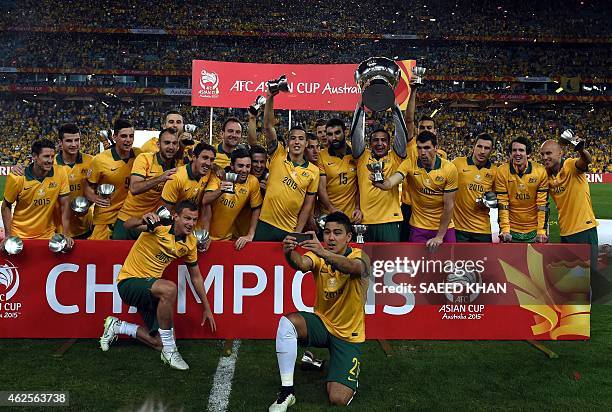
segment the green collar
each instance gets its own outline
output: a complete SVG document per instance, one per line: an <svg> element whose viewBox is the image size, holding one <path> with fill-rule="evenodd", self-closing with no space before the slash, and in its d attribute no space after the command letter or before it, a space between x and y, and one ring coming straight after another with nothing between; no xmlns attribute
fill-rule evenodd
<svg viewBox="0 0 612 412"><path fill-rule="evenodd" d="M287 154L286 160L292 163L294 167L300 167L307 168L309 164L308 159L307 161L305 157L304 159L304 163L303 164L299 164L295 162L291 161L289 154Z"/></svg>
<svg viewBox="0 0 612 412"><path fill-rule="evenodd" d="M169 234L171 234L175 237L175 241L180 241L185 242L187 237L186 235L180 236L176 236L174 230L174 224L170 227Z"/></svg>
<svg viewBox="0 0 612 412"><path fill-rule="evenodd" d="M492 163L491 165L490 159L489 161L488 159L484 166L475 166L479 169L483 168L483 167L487 168L491 168ZM473 159L472 155L471 155L467 157L467 164L470 165L475 165L474 161L473 163Z"/></svg>
<svg viewBox="0 0 612 412"><path fill-rule="evenodd" d="M81 152L77 152L76 162L73 164L66 164L63 158L61 150L56 156L56 161L58 165L66 165L71 167L75 165L75 164L79 164L83 163L83 158Z"/></svg>
<svg viewBox="0 0 612 412"><path fill-rule="evenodd" d="M553 173L549 174L552 176L556 176L560 173L563 168L564 163L565 159L563 158L561 158L560 164L557 173Z"/></svg>
<svg viewBox="0 0 612 412"><path fill-rule="evenodd" d="M327 149L329 154L336 157L342 158L342 157L338 155L331 145L329 145ZM346 154L344 155L352 155L352 151L350 146L349 145L345 143L346 150Z"/></svg>
<svg viewBox="0 0 612 412"><path fill-rule="evenodd" d="M127 159L122 159L117 152L115 146L114 145L111 149L110 148L113 159L114 160L116 161L123 160L126 164L129 160L130 159L135 157L134 151L131 149L130 149L129 155Z"/></svg>
<svg viewBox="0 0 612 412"><path fill-rule="evenodd" d="M437 154L434 163L433 168L426 168L423 166L420 159L417 160L417 166L421 168L425 168L428 172L432 170L439 169L441 166L441 159Z"/></svg>
<svg viewBox="0 0 612 412"><path fill-rule="evenodd" d="M529 160L527 166L526 171L521 174L518 174L514 168L512 162L509 163L510 173L512 174L516 174L520 176L522 176L525 174L530 174L532 171L532 164Z"/></svg>
<svg viewBox="0 0 612 412"><path fill-rule="evenodd" d="M41 178L36 177L33 173L33 164L31 164L26 167L24 174L26 180L36 180L40 182L44 182L42 181L47 177L52 177L54 174L54 169L52 168L50 172L43 177Z"/></svg>
<svg viewBox="0 0 612 412"><path fill-rule="evenodd" d="M165 171L174 168L176 160L174 158L171 160L169 165L167 167L161 156L159 152L156 153L156 158L159 165L162 166L162 170Z"/></svg>
<svg viewBox="0 0 612 412"><path fill-rule="evenodd" d="M192 163L190 162L185 165L188 177L191 180L197 181L198 180L195 176L192 171Z"/></svg>
<svg viewBox="0 0 612 412"><path fill-rule="evenodd" d="M352 252L352 248L349 246L343 255L344 257L348 257Z"/></svg>
<svg viewBox="0 0 612 412"><path fill-rule="evenodd" d="M217 147L217 153L221 154L225 154L228 157L230 157L231 154L224 151L222 145L222 143L219 143Z"/></svg>

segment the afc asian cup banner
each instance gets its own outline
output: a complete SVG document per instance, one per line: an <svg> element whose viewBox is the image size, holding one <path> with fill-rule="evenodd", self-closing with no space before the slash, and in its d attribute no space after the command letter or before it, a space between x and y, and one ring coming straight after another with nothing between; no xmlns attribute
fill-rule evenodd
<svg viewBox="0 0 612 412"><path fill-rule="evenodd" d="M353 77L358 64L333 64L325 65L303 64L276 64L240 63L200 60L194 60L192 64L192 106L246 108L253 103L258 95L267 95L267 81L277 79L283 74L287 77L289 92L280 93L275 97L274 104L276 109L354 111L361 93ZM411 69L415 64L414 60L396 61L401 70L401 77L395 91L396 101L402 110L406 108L410 92L409 81L412 75Z"/></svg>
<svg viewBox="0 0 612 412"><path fill-rule="evenodd" d="M372 244L364 246L364 251L371 257L372 271L366 295L366 336L370 339L588 339L590 335L589 272L588 261L589 247L585 245L474 245L466 244L444 245L433 255L421 244ZM92 338L101 336L104 317L111 315L142 324L134 309L123 304L116 288L116 277L132 245L130 241L77 241L75 249L67 254L52 254L46 241L25 241L24 250L17 256L0 255L0 338ZM199 265L218 329L213 335L208 326L201 327L202 311L185 265L172 263L163 276L177 283L178 291L174 322L178 338L237 338L274 339L279 316L294 311L312 311L315 295L313 275L291 269L286 263L279 243L251 243L238 253L231 242L214 242L207 253L200 254ZM343 290L322 293L332 298Z"/></svg>

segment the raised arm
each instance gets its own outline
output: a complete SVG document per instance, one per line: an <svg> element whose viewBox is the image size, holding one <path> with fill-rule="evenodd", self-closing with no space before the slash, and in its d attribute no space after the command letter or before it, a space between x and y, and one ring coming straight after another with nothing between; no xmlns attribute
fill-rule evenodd
<svg viewBox="0 0 612 412"><path fill-rule="evenodd" d="M395 135L392 147L395 153L401 158L405 158L407 153L407 149L408 133L403 115L397 103L393 108L393 118L395 129Z"/></svg>
<svg viewBox="0 0 612 412"><path fill-rule="evenodd" d="M275 129L276 119L274 115L274 95L268 94L265 107L264 108L264 121L263 119L264 132L266 139L266 143L267 149L269 154L273 153L276 148L278 143L276 130Z"/></svg>
<svg viewBox="0 0 612 412"><path fill-rule="evenodd" d="M411 89L408 103L406 108L405 115L405 121L407 132L407 143L414 137L415 125L416 100L416 86L411 85Z"/></svg>
<svg viewBox="0 0 612 412"><path fill-rule="evenodd" d="M249 146L253 146L258 144L257 139L257 116L252 114L247 109L248 116L248 120L247 139Z"/></svg>
<svg viewBox="0 0 612 412"><path fill-rule="evenodd" d="M365 149L365 129L364 125L365 113L364 108L361 102L359 102L355 110L352 122L350 133L351 149L352 149L353 157L356 159L360 157L363 153Z"/></svg>

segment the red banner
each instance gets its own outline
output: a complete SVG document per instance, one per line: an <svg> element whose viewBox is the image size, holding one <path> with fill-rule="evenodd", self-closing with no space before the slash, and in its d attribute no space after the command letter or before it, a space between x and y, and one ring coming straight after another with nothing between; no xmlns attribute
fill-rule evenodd
<svg viewBox="0 0 612 412"><path fill-rule="evenodd" d="M469 244L445 245L434 255L427 254L424 245L378 244L363 247L372 259L372 276L366 302L366 333L368 338L403 339L587 339L590 335L589 272L584 263L589 254L588 245L483 245L476 248ZM26 241L23 252L16 256L0 255L0 338L92 338L101 335L103 319L110 314L138 323L142 320L122 303L114 281L133 243L125 241L78 241L75 249L67 254L51 254L45 241ZM201 254L199 263L210 303L219 329L213 336L208 328L200 328L201 312L185 266L173 262L163 276L177 282L178 292L175 320L177 335L182 338L274 338L278 319L283 314L299 310L310 310L314 300L314 282L311 274L297 272L286 265L279 243L253 243L237 253L230 242L214 242L208 252Z"/></svg>
<svg viewBox="0 0 612 412"><path fill-rule="evenodd" d="M358 64L308 65L239 63L212 61L194 60L192 66L192 106L245 108L252 104L258 95L265 95L267 91L267 81L286 75L288 80L289 93L279 93L274 102L276 109L353 111L360 96L360 91L354 80L354 74ZM401 79L395 91L397 103L404 109L408 101L409 93L408 79L411 75L411 67L415 65L415 60L397 61L402 71Z"/></svg>

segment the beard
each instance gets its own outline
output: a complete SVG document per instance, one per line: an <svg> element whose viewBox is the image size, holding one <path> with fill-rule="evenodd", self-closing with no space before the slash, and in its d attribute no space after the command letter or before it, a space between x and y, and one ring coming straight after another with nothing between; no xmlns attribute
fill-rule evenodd
<svg viewBox="0 0 612 412"><path fill-rule="evenodd" d="M331 142L331 146L334 150L338 150L344 148L346 144L345 138L341 140L335 140Z"/></svg>

